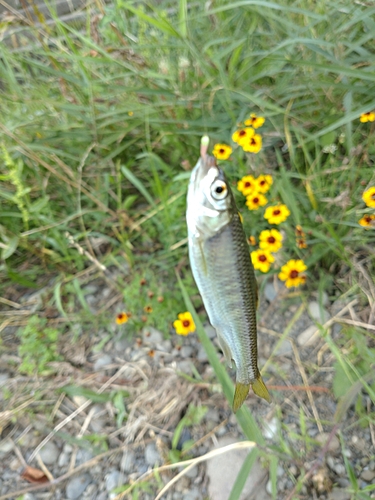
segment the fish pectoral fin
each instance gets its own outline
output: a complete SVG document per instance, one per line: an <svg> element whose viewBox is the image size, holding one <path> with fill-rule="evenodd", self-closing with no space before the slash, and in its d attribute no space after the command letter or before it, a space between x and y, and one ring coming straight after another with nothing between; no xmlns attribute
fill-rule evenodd
<svg viewBox="0 0 375 500"><path fill-rule="evenodd" d="M255 394L260 397L264 399L269 403L271 403L271 398L267 388L260 374L259 374L255 382L251 383L252 388Z"/></svg>
<svg viewBox="0 0 375 500"><path fill-rule="evenodd" d="M199 250L201 255L202 269L203 272L206 276L208 273L207 264L203 247L203 244L201 239L199 239L198 242Z"/></svg>
<svg viewBox="0 0 375 500"><path fill-rule="evenodd" d="M219 343L222 350L224 354L225 360L230 369L231 367L232 369L232 356L231 351L226 341L221 333L217 329L217 334Z"/></svg>
<svg viewBox="0 0 375 500"><path fill-rule="evenodd" d="M238 382L236 382L234 398L233 403L233 412L236 413L242 405L246 398L248 394L251 384L245 384Z"/></svg>

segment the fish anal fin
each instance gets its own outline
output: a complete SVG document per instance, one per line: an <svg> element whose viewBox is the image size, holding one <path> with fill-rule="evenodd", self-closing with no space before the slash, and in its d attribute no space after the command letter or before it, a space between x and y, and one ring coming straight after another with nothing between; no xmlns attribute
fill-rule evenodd
<svg viewBox="0 0 375 500"><path fill-rule="evenodd" d="M234 398L233 403L233 412L236 413L242 405L246 398L248 394L251 384L243 384L239 382L236 382Z"/></svg>
<svg viewBox="0 0 375 500"><path fill-rule="evenodd" d="M219 330L217 330L217 334L220 346L224 354L225 360L230 369L231 367L232 369L232 356L231 351L224 337Z"/></svg>
<svg viewBox="0 0 375 500"><path fill-rule="evenodd" d="M251 385L253 390L256 395L264 399L269 403L271 402L271 398L267 388L260 374L259 374L255 382L252 382Z"/></svg>

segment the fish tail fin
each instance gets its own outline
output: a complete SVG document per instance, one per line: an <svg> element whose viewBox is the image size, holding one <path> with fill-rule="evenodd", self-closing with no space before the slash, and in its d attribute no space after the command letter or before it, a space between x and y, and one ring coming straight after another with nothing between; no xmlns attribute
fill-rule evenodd
<svg viewBox="0 0 375 500"><path fill-rule="evenodd" d="M260 374L260 372L256 380L251 384L253 390L256 395L264 399L269 403L271 402L271 398L267 388Z"/></svg>
<svg viewBox="0 0 375 500"><path fill-rule="evenodd" d="M233 403L233 410L235 414L241 406L247 397L251 384L243 384L239 382L236 382L234 398Z"/></svg>

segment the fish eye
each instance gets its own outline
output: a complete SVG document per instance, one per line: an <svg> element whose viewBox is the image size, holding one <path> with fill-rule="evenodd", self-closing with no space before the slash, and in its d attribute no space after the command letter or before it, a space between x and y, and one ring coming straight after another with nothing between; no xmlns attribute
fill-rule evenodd
<svg viewBox="0 0 375 500"><path fill-rule="evenodd" d="M220 180L215 180L211 186L211 193L212 197L216 200L220 200L224 199L227 195L228 194L228 190L225 182Z"/></svg>

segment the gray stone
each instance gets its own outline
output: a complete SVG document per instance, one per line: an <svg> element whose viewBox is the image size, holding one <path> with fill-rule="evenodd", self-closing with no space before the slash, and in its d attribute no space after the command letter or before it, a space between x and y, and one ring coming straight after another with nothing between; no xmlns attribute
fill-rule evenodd
<svg viewBox="0 0 375 500"><path fill-rule="evenodd" d="M36 500L36 497L31 493L25 493L22 498L24 499L22 500Z"/></svg>
<svg viewBox="0 0 375 500"><path fill-rule="evenodd" d="M192 375L193 371L192 370L192 362L189 360L183 360L177 362L177 370L187 374L190 375Z"/></svg>
<svg viewBox="0 0 375 500"><path fill-rule="evenodd" d="M199 471L198 466L194 466L194 467L190 469L190 470L186 472L186 476L191 479L193 479L197 477Z"/></svg>
<svg viewBox="0 0 375 500"><path fill-rule="evenodd" d="M205 415L205 420L208 421L212 421L216 424L219 423L220 419L219 413L217 409L213 408L209 408Z"/></svg>
<svg viewBox="0 0 375 500"><path fill-rule="evenodd" d="M87 486L91 483L92 479L90 475L87 473L82 475L74 477L67 482L66 489L66 495L68 500L74 500L80 498Z"/></svg>
<svg viewBox="0 0 375 500"><path fill-rule="evenodd" d="M134 472L135 468L135 460L136 460L134 452L131 450L129 450L124 452L124 454L122 458L120 467L124 472L128 472L129 473Z"/></svg>
<svg viewBox="0 0 375 500"><path fill-rule="evenodd" d="M263 434L265 438L270 439L274 439L277 434L280 428L280 423L277 417L273 417L270 421L263 420Z"/></svg>
<svg viewBox="0 0 375 500"><path fill-rule="evenodd" d="M200 491L197 487L193 487L186 493L182 496L182 500L200 500L202 499L202 495Z"/></svg>
<svg viewBox="0 0 375 500"><path fill-rule="evenodd" d="M115 341L114 346L115 350L118 354L120 357L124 355L125 352L128 348L133 346L133 343L128 340L130 339L124 338L120 338L116 340Z"/></svg>
<svg viewBox="0 0 375 500"><path fill-rule="evenodd" d="M340 444L339 439L335 436L333 436L330 441L328 447L328 451L334 452L340 449ZM317 435L315 439L321 444L324 446L328 439L329 439L330 435L329 433L322 433L318 435Z"/></svg>
<svg viewBox="0 0 375 500"><path fill-rule="evenodd" d="M45 464L47 465L51 465L56 463L59 455L59 450L57 446L51 441L49 441L43 447L40 451L39 453L40 457Z"/></svg>
<svg viewBox="0 0 375 500"><path fill-rule="evenodd" d="M217 456L211 459L207 463L207 474L209 481L208 489L210 498L217 500L227 500L231 491L238 474L250 450L238 449ZM268 478L268 474L266 470L262 468L259 461L256 461L251 470L239 500L268 500L271 498L266 489L266 485ZM238 442L232 437L226 436L218 439L218 448Z"/></svg>
<svg viewBox="0 0 375 500"><path fill-rule="evenodd" d="M147 327L143 328L142 333L143 340L145 343L156 344L157 344L163 341L163 335L161 332L154 328L149 326L150 327Z"/></svg>
<svg viewBox="0 0 375 500"><path fill-rule="evenodd" d="M0 373L0 387L5 384L5 383L9 378L9 374L4 372L2 373Z"/></svg>
<svg viewBox="0 0 375 500"><path fill-rule="evenodd" d="M309 327L305 329L302 333L298 335L297 340L298 345L303 346L308 346L313 345L319 341L320 337L320 333L318 327L315 325L310 325Z"/></svg>
<svg viewBox="0 0 375 500"><path fill-rule="evenodd" d="M200 344L199 347L197 357L196 359L200 362L204 362L208 361L207 355L205 350L203 346L203 345Z"/></svg>
<svg viewBox="0 0 375 500"><path fill-rule="evenodd" d="M160 343L157 344L156 347L160 351L169 353L173 350L172 343L168 338Z"/></svg>
<svg viewBox="0 0 375 500"><path fill-rule="evenodd" d="M58 462L58 466L60 467L64 467L69 464L70 459L69 454L63 452L59 455Z"/></svg>
<svg viewBox="0 0 375 500"><path fill-rule="evenodd" d="M291 342L290 342L286 339L284 339L278 348L276 352L278 356L284 356L292 353L292 347Z"/></svg>
<svg viewBox="0 0 375 500"><path fill-rule="evenodd" d="M365 481L369 483L373 483L372 482L375 478L375 471L371 470L363 470L361 474L361 478Z"/></svg>
<svg viewBox="0 0 375 500"><path fill-rule="evenodd" d="M205 324L204 327L205 331L207 335L211 340L217 337L216 331L213 327L213 326L209 324Z"/></svg>
<svg viewBox="0 0 375 500"><path fill-rule="evenodd" d="M122 484L124 477L123 479L123 474L118 470L114 470L110 472L105 476L105 481L106 489L109 493L110 492Z"/></svg>
<svg viewBox="0 0 375 500"><path fill-rule="evenodd" d="M159 453L154 443L150 443L146 446L145 453L145 459L146 463L152 467L154 467L157 463L161 463L161 458Z"/></svg>
<svg viewBox="0 0 375 500"><path fill-rule="evenodd" d="M0 455L3 454L5 454L12 450L14 447L14 443L9 439L5 439L1 441L0 442Z"/></svg>
<svg viewBox="0 0 375 500"><path fill-rule="evenodd" d="M328 500L350 500L351 496L350 493L349 493L345 490L338 488L335 487L329 494L328 496Z"/></svg>
<svg viewBox="0 0 375 500"><path fill-rule="evenodd" d="M92 459L94 455L93 454L91 450L81 449L79 449L76 456L76 466L81 465L86 462Z"/></svg>
<svg viewBox="0 0 375 500"><path fill-rule="evenodd" d="M99 371L103 369L105 369L105 367L113 363L112 357L108 354L103 354L98 357L94 364L94 368L93 366L94 371Z"/></svg>
<svg viewBox="0 0 375 500"><path fill-rule="evenodd" d="M314 319L320 323L325 323L330 317L330 316L329 312L316 301L311 301L308 305L308 311L312 318Z"/></svg>
<svg viewBox="0 0 375 500"><path fill-rule="evenodd" d="M181 350L180 351L180 356L183 358L191 358L194 351L193 347L189 346L182 346Z"/></svg>
<svg viewBox="0 0 375 500"><path fill-rule="evenodd" d="M265 298L270 302L272 302L277 297L278 291L275 287L273 281L268 281L265 286L264 291ZM281 285L281 281L280 283L279 281L280 285L278 288L280 291Z"/></svg>

